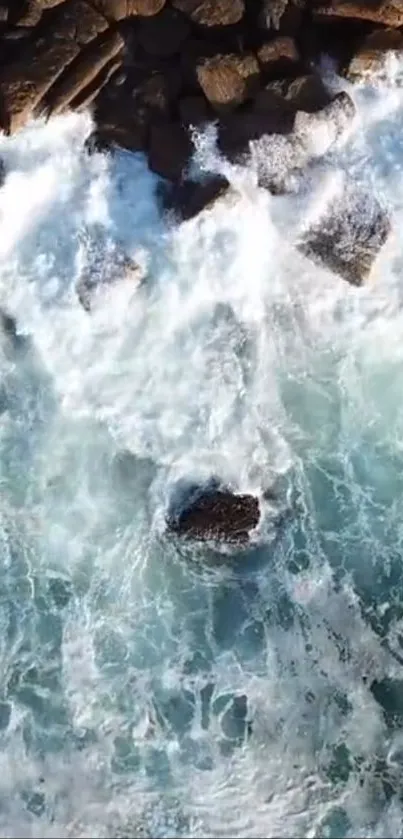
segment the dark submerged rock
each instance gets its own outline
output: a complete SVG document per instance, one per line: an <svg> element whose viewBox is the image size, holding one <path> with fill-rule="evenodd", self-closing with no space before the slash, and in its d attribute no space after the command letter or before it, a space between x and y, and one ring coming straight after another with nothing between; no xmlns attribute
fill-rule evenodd
<svg viewBox="0 0 403 839"><path fill-rule="evenodd" d="M168 529L177 535L198 541L213 541L242 544L248 542L251 533L258 525L260 518L260 508L258 498L249 494L236 494L225 488L218 488L217 483L213 482L210 486L197 488L190 492L179 512L171 512L168 517Z"/></svg>
<svg viewBox="0 0 403 839"><path fill-rule="evenodd" d="M194 217L204 210L213 206L217 200L225 195L230 188L230 184L226 178L222 176L213 176L201 182L194 181L189 179L175 184L163 183L159 185L158 196L161 205L164 212L172 213L173 215L182 220L188 220Z"/></svg>

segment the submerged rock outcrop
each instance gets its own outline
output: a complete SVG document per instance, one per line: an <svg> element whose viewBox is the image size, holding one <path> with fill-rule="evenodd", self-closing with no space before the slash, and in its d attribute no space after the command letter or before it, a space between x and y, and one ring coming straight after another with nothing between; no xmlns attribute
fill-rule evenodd
<svg viewBox="0 0 403 839"><path fill-rule="evenodd" d="M260 508L259 501L255 496L248 494L237 494L212 482L209 486L193 488L184 500L183 498L178 511L170 511L167 520L168 531L183 537L197 541L212 541L241 544L247 543L253 530L258 526L260 518Z"/></svg>

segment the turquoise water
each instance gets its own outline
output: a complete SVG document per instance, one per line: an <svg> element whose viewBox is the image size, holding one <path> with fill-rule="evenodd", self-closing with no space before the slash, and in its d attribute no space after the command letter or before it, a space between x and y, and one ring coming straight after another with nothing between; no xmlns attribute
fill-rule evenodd
<svg viewBox="0 0 403 839"><path fill-rule="evenodd" d="M353 90L358 116L350 136L329 152L317 173L298 195L273 199L256 188L253 171L228 171L242 197L180 227L161 220L154 193L156 182L140 157L120 153L112 158L86 154L84 143L91 129L90 116L74 115L32 124L16 138L0 138L0 150L8 175L0 194L0 304L16 319L18 336L0 335L0 671L0 836L315 837L402 836L403 672L402 504L403 418L401 391L403 372L402 249L399 233L403 216L402 96L398 71L379 84ZM355 289L306 260L295 248L299 233L346 176L371 186L391 210L393 231L365 289ZM240 489L262 493L275 486L277 502L262 501L264 518L257 540L240 554L181 544L164 534L164 515L179 480L203 480L213 474ZM120 279L99 293L90 316L80 307L75 289L83 274L109 278L121 251L140 261L145 277L143 284ZM227 168L200 140L200 158L215 168Z"/></svg>

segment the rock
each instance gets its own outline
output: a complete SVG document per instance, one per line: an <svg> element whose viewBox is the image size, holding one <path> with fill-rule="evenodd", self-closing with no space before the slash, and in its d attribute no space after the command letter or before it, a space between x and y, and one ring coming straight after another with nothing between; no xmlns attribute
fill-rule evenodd
<svg viewBox="0 0 403 839"><path fill-rule="evenodd" d="M193 126L196 127L205 124L213 119L213 113L206 99L201 95L189 95L181 98L178 103L179 116L182 124L187 127Z"/></svg>
<svg viewBox="0 0 403 839"><path fill-rule="evenodd" d="M0 158L0 189L4 184L6 176L6 173L4 161Z"/></svg>
<svg viewBox="0 0 403 839"><path fill-rule="evenodd" d="M232 25L238 23L242 19L245 7L244 0L172 0L172 5L191 18L194 23L207 27L224 26Z"/></svg>
<svg viewBox="0 0 403 839"><path fill-rule="evenodd" d="M199 214L200 212L213 206L217 200L227 194L231 188L227 179L222 176L212 176L201 182L194 181L189 179L175 184L168 184L164 183L159 185L158 194L163 210L173 214L181 220L188 220Z"/></svg>
<svg viewBox="0 0 403 839"><path fill-rule="evenodd" d="M289 0L263 0L260 15L260 20L259 20L261 27L269 30L274 28L274 29L279 30L282 18L286 11L289 4Z"/></svg>
<svg viewBox="0 0 403 839"><path fill-rule="evenodd" d="M360 44L344 73L351 82L357 80L375 72L381 68L385 58L385 54L389 52L403 53L403 35L401 31L394 29L389 28L376 30L368 35Z"/></svg>
<svg viewBox="0 0 403 839"><path fill-rule="evenodd" d="M150 55L155 56L169 57L179 52L182 45L190 33L190 27L186 19L179 13L173 9L166 8L156 16L142 19L139 25L138 34L138 43L144 51Z"/></svg>
<svg viewBox="0 0 403 839"><path fill-rule="evenodd" d="M249 152L250 142L271 134L287 135L292 132L295 119L295 110L284 99L274 94L266 96L265 103L255 104L239 110L221 119L218 128L217 142L219 150L232 161L237 161L241 162L245 155Z"/></svg>
<svg viewBox="0 0 403 839"><path fill-rule="evenodd" d="M99 94L102 89L107 85L111 78L121 67L121 55L119 54L109 61L96 76L93 81L87 84L70 102L70 107L74 110L81 110L89 106Z"/></svg>
<svg viewBox="0 0 403 839"><path fill-rule="evenodd" d="M199 83L207 99L218 112L233 109L245 101L256 88L259 80L259 68L256 58L251 54L246 54L239 55L234 54L218 55L212 58L206 58L197 65L197 75Z"/></svg>
<svg viewBox="0 0 403 839"><path fill-rule="evenodd" d="M354 102L346 91L342 91L333 97L329 104L319 111L312 113L298 111L295 118L294 127L295 135L310 157L319 157L326 153L330 148L346 131L351 125L356 113Z"/></svg>
<svg viewBox="0 0 403 839"><path fill-rule="evenodd" d="M162 122L151 125L148 152L148 164L151 171L171 181L179 181L189 161L193 148L189 135L179 123L171 121Z"/></svg>
<svg viewBox="0 0 403 839"><path fill-rule="evenodd" d="M43 6L35 0L25 0L21 13L18 17L18 26L34 27L38 24L41 19L43 11Z"/></svg>
<svg viewBox="0 0 403 839"><path fill-rule="evenodd" d="M257 57L260 69L266 77L278 78L291 72L295 73L295 69L300 60L298 49L293 38L286 36L279 36L273 40L269 41L261 46L257 52Z"/></svg>
<svg viewBox="0 0 403 839"><path fill-rule="evenodd" d="M389 217L374 196L359 190L352 186L348 186L341 196L335 198L324 217L306 233L298 249L314 261L326 267L353 285L361 285L369 276L374 261L388 238L391 228Z"/></svg>
<svg viewBox="0 0 403 839"><path fill-rule="evenodd" d="M162 10L165 5L166 0L92 0L94 6L100 10L109 20L119 21L134 16L140 16L144 17L156 15Z"/></svg>
<svg viewBox="0 0 403 839"><path fill-rule="evenodd" d="M55 81L72 61L78 56L82 48L108 28L107 20L83 0L72 0L54 11L52 21L47 28L22 47L18 60L2 68L0 75L0 95L6 130L11 133L19 129L32 116Z"/></svg>
<svg viewBox="0 0 403 839"><path fill-rule="evenodd" d="M72 68L67 68L66 72L52 87L45 101L48 111L54 115L65 110L76 97L89 85L95 81L106 65L120 53L123 48L123 38L118 32L108 30L101 39L97 39L96 45L83 51L76 60Z"/></svg>
<svg viewBox="0 0 403 839"><path fill-rule="evenodd" d="M346 18L371 21L385 26L397 28L403 26L403 5L401 0L375 0L334 0L327 4L320 5L313 10L313 15L315 20L323 20L329 18Z"/></svg>
<svg viewBox="0 0 403 839"><path fill-rule="evenodd" d="M215 486L210 487L199 487L191 493L185 505L178 514L169 514L167 524L170 531L184 537L199 541L213 540L223 542L243 544L249 541L250 533L258 526L260 518L260 508L258 498L248 494L238 495L226 489L220 489Z"/></svg>
<svg viewBox="0 0 403 839"><path fill-rule="evenodd" d="M143 272L139 265L118 246L102 247L102 243L96 239L88 244L85 265L76 287L77 296L83 308L89 312L93 307L95 300L114 284L122 282L128 282L139 285L143 278Z"/></svg>
<svg viewBox="0 0 403 839"><path fill-rule="evenodd" d="M111 97L109 88L103 89L95 104L94 117L96 128L97 144L108 148L112 143L134 152L145 151L147 147L149 124L147 111L134 107L133 97L126 91L120 89L119 96L115 98Z"/></svg>
<svg viewBox="0 0 403 839"><path fill-rule="evenodd" d="M299 76L293 79L285 79L269 82L263 90L258 93L254 100L257 104L263 102L268 90L272 94L274 93L283 98L296 110L300 110L310 113L314 113L326 107L332 100L332 96L326 88L320 76L315 73Z"/></svg>

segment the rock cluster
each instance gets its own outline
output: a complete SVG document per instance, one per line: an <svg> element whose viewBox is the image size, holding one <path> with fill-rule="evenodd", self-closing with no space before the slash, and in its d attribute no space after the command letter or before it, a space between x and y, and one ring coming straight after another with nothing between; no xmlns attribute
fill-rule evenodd
<svg viewBox="0 0 403 839"><path fill-rule="evenodd" d="M69 108L79 108L92 104L99 134L97 142L105 144L116 143L129 149L146 151L151 169L174 183L181 180L192 150L188 129L214 119L218 121L220 145L225 153L240 154L249 141L269 133L291 133L297 111L317 112L331 99L313 68L321 51L331 54L339 71L354 79L374 67L385 50L402 48L403 7L400 0L228 0L0 0L0 127L9 133L18 130L32 115L58 113Z"/></svg>

